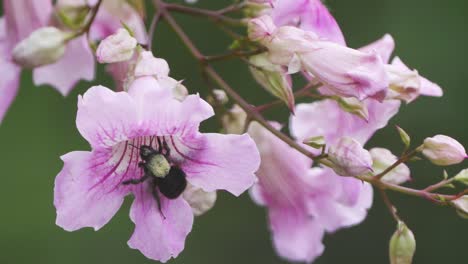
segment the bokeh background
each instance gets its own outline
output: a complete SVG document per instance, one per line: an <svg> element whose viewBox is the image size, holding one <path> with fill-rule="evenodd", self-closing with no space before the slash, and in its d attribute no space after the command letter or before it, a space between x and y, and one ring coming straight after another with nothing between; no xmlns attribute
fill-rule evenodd
<svg viewBox="0 0 468 264"><path fill-rule="evenodd" d="M112 80L99 68L99 79L92 83L82 83L65 99L49 86L35 87L32 83L30 72L24 72L18 97L0 127L0 167L1 171L0 192L0 264L19 263L73 264L114 263L153 263L137 251L129 249L126 244L134 228L128 216L130 196L115 218L98 233L89 229L68 233L55 225L55 210L52 202L54 178L63 165L58 156L73 150L86 150L90 148L80 136L75 126L77 96L93 84L112 85ZM410 66L418 69L421 74L440 84L446 90L443 99L423 98L401 109L400 114L390 122L400 125L412 135L414 143L438 133L451 135L468 147L467 119L468 71L466 66L468 41L468 3L463 0L439 1L415 0L362 0L346 1L330 0L326 2L340 24L350 46L357 48L378 38L389 31L397 42L396 53ZM220 193L215 209L196 220L193 229L186 242L186 248L173 263L195 264L224 263L286 263L276 256L271 244L264 209L254 205L246 193L239 200L225 193ZM442 208L420 199L397 195L390 196L400 209L400 213L417 237L416 263L463 263L466 259L468 225L449 208ZM396 226L378 196L374 197L374 205L365 221L361 225L326 236L326 251L315 263L388 263L387 243ZM170 61L173 78L182 79L192 92L206 93L206 88L199 75L199 69L177 37L162 23L156 34L155 49L157 55ZM176 16L205 53L219 54L229 42L217 28L202 19ZM248 78L247 71L240 62L219 64L217 68L238 91L252 99L252 103L266 102L272 98ZM441 179L442 169L423 161L412 165L413 186L421 186ZM392 125L376 134L368 146L384 146L397 152L401 150L401 144ZM228 0L201 0L200 6L215 8L222 7ZM270 117L285 120L287 112L283 109L272 113ZM448 167L450 175L458 172L463 166ZM208 122L202 129L213 131L215 122Z"/></svg>

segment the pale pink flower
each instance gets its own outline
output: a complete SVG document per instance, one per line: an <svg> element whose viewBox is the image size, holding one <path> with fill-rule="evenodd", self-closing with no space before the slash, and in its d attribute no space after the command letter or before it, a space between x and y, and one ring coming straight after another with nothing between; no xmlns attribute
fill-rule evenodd
<svg viewBox="0 0 468 264"><path fill-rule="evenodd" d="M271 24L271 18L266 15L250 21L250 30L255 32L255 36L262 36L255 39L259 41L268 48L269 59L274 63L288 67L288 73L294 73L302 70L312 74L315 78L321 82L335 95L347 97L355 97L361 100L371 97L381 101L385 98L388 82L383 63L380 57L375 52L367 53L352 49L333 42L324 40L314 33L302 30L298 28L289 26L284 26L277 28L272 32L270 27L262 26Z"/></svg>
<svg viewBox="0 0 468 264"><path fill-rule="evenodd" d="M466 153L465 148L459 142L452 138L444 135L437 135L431 138L426 138L424 141L422 152L424 156L430 160L433 163L437 165L444 166L457 164L462 162L468 157Z"/></svg>
<svg viewBox="0 0 468 264"><path fill-rule="evenodd" d="M385 67L389 81L389 88L387 95L387 99L400 99L405 101L408 103L414 100L421 95L439 97L443 95L443 92L440 86L421 76L416 70L412 70L403 63L399 57L395 57L390 64L390 58L395 46L395 43L391 35L387 34L380 39L366 46L358 49L365 52L369 52L376 51L387 65Z"/></svg>
<svg viewBox="0 0 468 264"><path fill-rule="evenodd" d="M268 208L268 217L274 245L279 255L291 261L311 262L323 253L324 247L322 241L324 232L334 232L339 229L357 224L364 219L372 202L372 187L355 179L336 176L331 169L311 168L312 161L283 142L257 123L253 123L249 128L249 133L255 141L260 152L262 160L259 171L257 173L258 181L250 191L253 200L257 203ZM278 129L278 124L272 124Z"/></svg>
<svg viewBox="0 0 468 264"><path fill-rule="evenodd" d="M69 42L65 54L61 60L54 64L41 67L34 70L34 81L36 85L48 84L57 88L63 95L67 95L73 88L79 80L85 80L90 81L94 79L95 73L95 62L93 53L89 46L86 36L82 36ZM128 4L121 0L104 0L102 5L90 30L91 39L96 40L102 39L114 33L122 26L122 22L129 26L135 34L135 38L141 43L146 43L146 38L145 27L142 19L137 12ZM58 7L88 4L87 0L60 0L57 4Z"/></svg>
<svg viewBox="0 0 468 264"><path fill-rule="evenodd" d="M114 92L102 86L92 87L79 99L76 123L79 131L92 147L92 151L75 151L62 156L65 165L55 180L54 204L57 210L57 224L66 230L73 231L85 227L91 227L98 230L108 222L121 206L126 195L133 194L135 198L130 211L130 217L135 224L135 230L128 243L131 248L138 249L149 258L165 262L176 256L183 250L186 237L191 230L194 216L191 207L182 194L174 199L169 199L162 195L149 180L134 185L122 183L129 180L142 178L144 172L138 165L141 160L138 148L143 145L150 146L157 150L161 146L170 165L181 169L186 175L188 183L207 192L224 189L237 196L253 185L255 178L254 172L258 169L260 160L255 144L248 135L203 134L198 131L199 123L213 115L213 108L197 95L191 95L181 102L173 98L171 90L167 87L161 87L153 77L143 77L126 92ZM160 211L153 191L159 194L161 204Z"/></svg>
<svg viewBox="0 0 468 264"><path fill-rule="evenodd" d="M29 36L32 32L39 28L44 26L48 23L52 8L51 0L3 0L3 5L4 17L0 18L0 68L3 76L0 82L0 123L6 112L16 96L19 87L20 69L17 65L12 62L12 52L17 43Z"/></svg>
<svg viewBox="0 0 468 264"><path fill-rule="evenodd" d="M53 7L51 0L3 0L4 12L4 25L0 26L0 45L1 53L0 66L7 75L0 83L0 122L17 93L20 69L11 62L12 51L16 44L27 37L36 29L50 25ZM61 59L54 63L33 69L33 80L35 85L49 84L63 95L67 95L79 80L94 80L95 68L95 61L86 36L81 36L68 42L65 52ZM141 43L146 43L145 26L142 19L132 7L121 0L105 0L91 28L91 38L95 40L102 39L111 34L121 27L121 21L127 24L134 32L137 40ZM57 6L75 5L94 4L86 0L58 0Z"/></svg>

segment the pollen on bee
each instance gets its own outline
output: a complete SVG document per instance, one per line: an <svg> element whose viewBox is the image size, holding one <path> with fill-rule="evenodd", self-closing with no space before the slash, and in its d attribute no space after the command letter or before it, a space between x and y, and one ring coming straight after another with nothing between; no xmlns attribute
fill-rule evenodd
<svg viewBox="0 0 468 264"><path fill-rule="evenodd" d="M170 164L167 159L163 155L159 154L151 157L147 162L147 167L155 177L162 178L166 177L170 170L171 165Z"/></svg>

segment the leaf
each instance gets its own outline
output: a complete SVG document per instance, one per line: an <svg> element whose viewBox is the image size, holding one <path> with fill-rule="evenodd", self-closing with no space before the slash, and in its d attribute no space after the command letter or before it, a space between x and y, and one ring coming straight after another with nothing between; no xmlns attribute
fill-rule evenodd
<svg viewBox="0 0 468 264"><path fill-rule="evenodd" d="M319 149L323 148L326 144L325 140L323 136L315 136L317 137L312 137L307 139L303 141L303 143L314 148Z"/></svg>
<svg viewBox="0 0 468 264"><path fill-rule="evenodd" d="M396 126L396 128L399 134L401 139L405 146L406 151L408 149L409 149L411 143L411 139L409 135L400 127L398 126Z"/></svg>

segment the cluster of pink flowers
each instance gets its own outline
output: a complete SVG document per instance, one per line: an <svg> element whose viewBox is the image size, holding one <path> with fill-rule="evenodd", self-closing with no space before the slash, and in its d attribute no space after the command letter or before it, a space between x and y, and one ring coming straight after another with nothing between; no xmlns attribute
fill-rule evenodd
<svg viewBox="0 0 468 264"><path fill-rule="evenodd" d="M402 101L410 103L421 95L442 97L442 89L407 66L398 57L390 58L396 43L388 33L373 43L358 49L349 48L337 23L321 0L250 0L244 6L255 5L255 16L247 18L248 38L252 44L262 47L261 52L248 58L253 76L261 86L286 103L290 110L289 129L294 146L272 133L272 128L280 132L283 126L276 122L255 122L251 120L255 113L247 113L237 105L221 119L228 134L198 132L200 123L216 114L212 106L197 94L190 94L182 82L171 77L168 63L163 59L155 57L146 45L148 36L142 16L135 7L123 0L88 1L84 0L59 0L54 7L51 0L3 0L5 15L0 21L0 68L5 76L0 83L0 122L15 97L19 84L19 76L22 68L32 68L35 85L50 84L65 96L79 80L94 80L96 62L104 64L115 80L115 90L95 85L78 98L77 129L90 145L91 151L74 151L62 156L64 166L55 179L54 202L57 212L57 225L70 232L89 226L97 231L108 222L120 208L126 196L131 194L135 197L129 214L136 227L128 243L129 247L140 250L146 257L163 262L178 256L192 227L194 217L203 214L214 206L217 190L225 190L237 196L248 190L253 200L266 208L274 246L280 256L288 260L310 263L323 254L323 235L363 222L373 202L373 187L359 177L382 177L382 182L397 186L410 180L410 168L384 147L367 150L363 147L376 131L384 127L399 110ZM464 147L452 138L439 135L427 139L415 150L437 165L444 166L461 163L467 158ZM309 103L296 104L291 75L300 73L308 83L315 86L319 100ZM466 194L450 202L459 212L467 214ZM453 179L466 182L466 173L462 172ZM409 136L401 129L402 139L409 145ZM301 148L312 155L306 156L297 148ZM415 240L412 232L405 237Z"/></svg>

